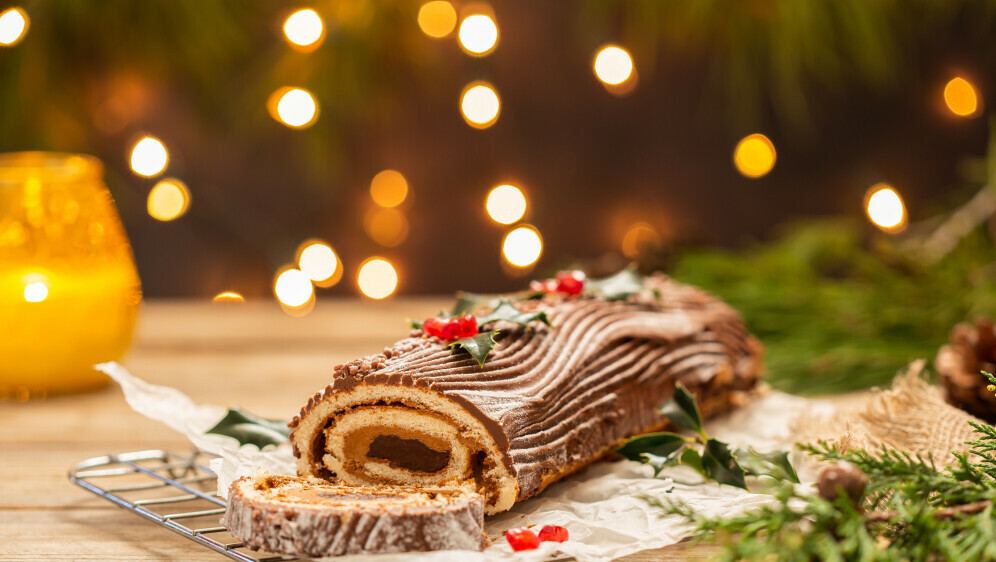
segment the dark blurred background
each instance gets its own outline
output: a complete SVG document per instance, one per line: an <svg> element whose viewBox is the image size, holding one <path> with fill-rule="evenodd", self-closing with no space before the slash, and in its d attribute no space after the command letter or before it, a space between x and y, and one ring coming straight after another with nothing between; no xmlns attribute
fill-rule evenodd
<svg viewBox="0 0 996 562"><path fill-rule="evenodd" d="M93 153L107 164L106 179L129 233L146 297L211 297L224 290L271 299L275 273L292 262L302 241L325 239L342 259L342 281L320 294L357 294L356 269L370 256L383 256L399 271L398 294L441 294L464 288L482 291L509 290L574 263L606 271L635 258L645 268L670 267L681 250L705 246L743 248L775 236L781 223L826 215L852 217L868 230L864 197L870 186L886 181L904 197L911 224L968 202L984 181L988 128L984 104L996 77L996 3L963 1L818 0L638 1L452 2L457 28L437 39L419 28L420 1L317 0L313 2L159 0L91 2L23 1L30 24L16 45L0 49L0 151L53 150ZM484 207L488 191L504 182L520 187L529 203L523 221L542 233L543 253L536 265L519 270L502 262L502 239L511 228L489 219ZM368 231L378 206L370 197L371 179L385 168L401 172L410 187L406 199L387 220L392 247L377 243ZM320 109L308 128L288 128L267 110L270 95L286 85L311 91ZM478 79L492 84L502 102L497 122L484 129L471 128L460 113L460 92ZM769 138L778 154L772 171L754 180L738 172L732 157L739 140L757 132ZM189 188L189 209L173 221L152 219L146 198L163 177L178 178ZM488 14L498 25L498 45L483 57L468 55L457 38L460 21L472 14ZM631 54L636 73L621 87L606 86L593 73L593 58L605 44L618 44ZM168 168L154 178L139 177L129 166L130 151L145 134L161 139L169 153ZM289 14L312 7L324 22L322 42L303 49L289 44L282 27ZM944 85L959 76L975 88L980 106L964 118L945 105ZM623 241L635 225L643 229L624 253Z"/></svg>

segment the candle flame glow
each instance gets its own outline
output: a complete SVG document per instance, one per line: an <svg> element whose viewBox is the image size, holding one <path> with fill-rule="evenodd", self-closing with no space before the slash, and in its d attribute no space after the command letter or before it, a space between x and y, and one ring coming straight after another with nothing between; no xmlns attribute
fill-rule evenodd
<svg viewBox="0 0 996 562"><path fill-rule="evenodd" d="M408 190L408 185L406 180L402 174L394 170L383 170L376 175L371 182L370 189L371 196L376 203L383 207L395 207L402 203L407 196Z"/></svg>
<svg viewBox="0 0 996 562"><path fill-rule="evenodd" d="M503 242L502 249L503 256L508 263L519 268L527 267L536 263L542 254L543 244L540 234L536 228L530 225L525 225L514 229L507 234Z"/></svg>
<svg viewBox="0 0 996 562"><path fill-rule="evenodd" d="M871 222L884 231L891 233L897 233L905 229L907 219L904 203L898 191L888 184L880 183L871 187L866 194L866 211Z"/></svg>
<svg viewBox="0 0 996 562"><path fill-rule="evenodd" d="M29 23L29 19L26 12L20 8L16 7L3 11L0 15L0 46L12 46L18 42L24 37Z"/></svg>
<svg viewBox="0 0 996 562"><path fill-rule="evenodd" d="M734 152L734 162L736 167L741 174L750 178L758 178L764 176L772 170L776 161L776 151L772 142L764 134L755 133L743 138L737 145Z"/></svg>
<svg viewBox="0 0 996 562"><path fill-rule="evenodd" d="M466 122L473 127L480 129L488 128L497 121L500 110L500 101L497 93L491 85L484 82L476 82L469 85L461 95L461 111Z"/></svg>
<svg viewBox="0 0 996 562"><path fill-rule="evenodd" d="M145 136L136 143L131 153L130 162L133 172L141 176L148 177L156 176L165 170L168 164L169 156L165 146L159 139L149 136Z"/></svg>
<svg viewBox="0 0 996 562"><path fill-rule="evenodd" d="M233 291L224 291L214 296L212 300L215 303L245 303L245 298L240 293Z"/></svg>
<svg viewBox="0 0 996 562"><path fill-rule="evenodd" d="M267 105L271 115L274 119L292 128L299 129L306 128L316 121L318 114L318 105L316 100L310 92L301 88L285 87L277 90L270 97Z"/></svg>
<svg viewBox="0 0 996 562"><path fill-rule="evenodd" d="M180 180L169 178L158 182L149 193L147 201L147 210L150 216L161 221L171 221L180 217L187 212L190 202L190 193L185 184Z"/></svg>
<svg viewBox="0 0 996 562"><path fill-rule="evenodd" d="M394 293L397 287L399 278L397 272L392 264L384 258L372 257L363 262L358 272L357 281L359 288L363 295L373 299L383 299Z"/></svg>
<svg viewBox="0 0 996 562"><path fill-rule="evenodd" d="M298 262L300 270L306 274L310 280L317 284L326 282L332 278L340 267L340 263L335 252L327 243L315 241L306 245L299 253Z"/></svg>
<svg viewBox="0 0 996 562"><path fill-rule="evenodd" d="M484 56L490 53L496 46L499 34L497 25L493 18L484 14L475 14L467 17L461 22L458 34L460 44L467 53L476 56Z"/></svg>
<svg viewBox="0 0 996 562"><path fill-rule="evenodd" d="M314 290L310 279L305 273L298 269L289 268L282 271L277 277L274 284L274 293L278 301L285 306L291 308L300 308L304 307L310 303L314 296Z"/></svg>
<svg viewBox="0 0 996 562"><path fill-rule="evenodd" d="M527 204L525 197L518 187L506 184L497 186L489 192L486 202L486 209L490 217L496 222L502 224L511 224L521 219L526 212Z"/></svg>
<svg viewBox="0 0 996 562"><path fill-rule="evenodd" d="M45 283L41 281L36 281L25 285L23 293L24 300L30 303L36 303L44 301L48 297L49 289Z"/></svg>
<svg viewBox="0 0 996 562"><path fill-rule="evenodd" d="M945 102L950 111L956 115L963 117L969 117L977 114L979 103L979 97L973 85L965 79L960 77L955 77L946 84L943 94Z"/></svg>
<svg viewBox="0 0 996 562"><path fill-rule="evenodd" d="M597 78L605 84L612 86L620 85L631 77L634 67L631 55L624 48L614 45L608 45L600 49L593 62L593 68Z"/></svg>
<svg viewBox="0 0 996 562"><path fill-rule="evenodd" d="M437 0L425 3L420 7L417 18L418 23L423 32L427 35L434 38L441 38L450 34L456 26L457 18L457 13L453 6L450 2L443 0Z"/></svg>
<svg viewBox="0 0 996 562"><path fill-rule="evenodd" d="M323 38L324 28L323 22L319 14L314 10L309 8L296 11L289 16L285 21L283 28L286 39L293 45L300 47L317 47L319 41Z"/></svg>

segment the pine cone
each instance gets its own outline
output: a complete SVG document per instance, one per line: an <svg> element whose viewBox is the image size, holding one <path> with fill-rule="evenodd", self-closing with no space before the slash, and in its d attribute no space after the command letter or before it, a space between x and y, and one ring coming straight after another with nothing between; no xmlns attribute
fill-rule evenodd
<svg viewBox="0 0 996 562"><path fill-rule="evenodd" d="M935 360L935 366L939 374L941 383L946 389L948 402L976 416L991 422L996 421L996 396L986 388L992 383L980 372L985 371L996 374L996 334L992 318L981 318L973 325L969 323L960 323L953 328L950 334L950 343L941 348Z"/></svg>

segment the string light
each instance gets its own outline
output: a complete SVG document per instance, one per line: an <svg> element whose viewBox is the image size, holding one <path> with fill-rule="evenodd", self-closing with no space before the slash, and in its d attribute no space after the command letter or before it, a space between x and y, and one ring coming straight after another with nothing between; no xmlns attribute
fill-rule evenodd
<svg viewBox="0 0 996 562"><path fill-rule="evenodd" d="M309 8L295 11L285 20L283 28L286 39L294 46L299 47L314 48L318 46L324 35L324 26L321 17L315 10Z"/></svg>
<svg viewBox="0 0 996 562"><path fill-rule="evenodd" d="M340 262L334 250L326 243L319 241L310 241L303 244L299 252L297 261L300 270L306 274L311 281L321 286L333 278L340 267Z"/></svg>
<svg viewBox="0 0 996 562"><path fill-rule="evenodd" d="M240 293L233 291L225 291L220 293L219 293L213 297L212 302L217 303L245 303L245 298Z"/></svg>
<svg viewBox="0 0 996 562"><path fill-rule="evenodd" d="M637 258L646 247L659 246L661 243L660 235L653 226L645 222L637 222L632 225L625 234L622 241L621 246L622 251L625 256L631 258Z"/></svg>
<svg viewBox="0 0 996 562"><path fill-rule="evenodd" d="M633 74L634 67L631 55L624 48L614 45L607 45L598 51L593 63L593 69L598 79L606 85L615 86L626 82Z"/></svg>
<svg viewBox="0 0 996 562"><path fill-rule="evenodd" d="M508 263L516 267L523 268L532 265L540 258L543 248L543 242L538 230L529 225L523 225L509 232L504 239L502 247L503 256Z"/></svg>
<svg viewBox="0 0 996 562"><path fill-rule="evenodd" d="M450 34L456 26L457 18L457 13L453 6L450 2L443 0L438 0L425 3L419 9L417 20L421 29L426 35L436 38L441 38Z"/></svg>
<svg viewBox="0 0 996 562"><path fill-rule="evenodd" d="M147 209L150 216L161 221L171 221L185 214L189 206L190 198L189 190L183 182L172 177L158 182L149 193L147 201Z"/></svg>
<svg viewBox="0 0 996 562"><path fill-rule="evenodd" d="M141 176L148 177L152 177L158 175L166 169L169 158L168 152L165 146L158 138L147 136L139 140L135 145L131 153L130 164L133 172Z"/></svg>
<svg viewBox="0 0 996 562"><path fill-rule="evenodd" d="M891 185L880 183L871 187L866 194L866 211L871 222L884 231L891 233L898 233L905 229L907 220L905 206L899 193Z"/></svg>
<svg viewBox="0 0 996 562"><path fill-rule="evenodd" d="M383 299L394 293L398 284L398 275L393 265L385 259L377 257L372 257L363 262L359 269L357 281L360 290L365 296L375 299Z"/></svg>
<svg viewBox="0 0 996 562"><path fill-rule="evenodd" d="M486 209L490 217L496 222L502 224L511 224L521 219L526 212L527 204L525 197L518 187L506 184L497 186L490 191L486 200Z"/></svg>
<svg viewBox="0 0 996 562"><path fill-rule="evenodd" d="M943 96L946 104L950 111L956 115L964 117L969 117L975 115L978 111L979 101L979 97L976 90L972 84L963 78L959 77L955 77L948 82L944 89Z"/></svg>
<svg viewBox="0 0 996 562"><path fill-rule="evenodd" d="M734 152L734 162L736 167L741 174L750 178L759 178L770 172L775 165L776 157L776 151L772 142L764 135L756 133L743 138L737 145Z"/></svg>
<svg viewBox="0 0 996 562"><path fill-rule="evenodd" d="M277 275L274 285L274 293L278 301L283 305L290 308L302 308L309 304L312 300L314 295L314 290L311 281L307 275L299 269L287 268Z"/></svg>
<svg viewBox="0 0 996 562"><path fill-rule="evenodd" d="M366 215L364 222L364 228L370 238L380 245L386 247L396 247L405 241L409 233L409 223L403 212L393 208L382 208L373 210Z"/></svg>
<svg viewBox="0 0 996 562"><path fill-rule="evenodd" d="M36 281L25 284L23 295L25 301L31 303L36 303L44 301L48 297L49 289L46 283L42 281Z"/></svg>
<svg viewBox="0 0 996 562"><path fill-rule="evenodd" d="M314 123L318 115L318 105L316 100L310 92L301 88L285 87L277 90L270 97L267 105L271 115L274 119L292 128L300 129L305 128Z"/></svg>
<svg viewBox="0 0 996 562"><path fill-rule="evenodd" d="M371 182L370 189L371 196L376 203L383 207L396 207L404 201L408 192L408 185L406 180L402 174L394 170L383 170L376 175Z"/></svg>
<svg viewBox="0 0 996 562"><path fill-rule="evenodd" d="M497 121L500 110L500 101L497 93L491 85L485 82L474 82L466 87L461 96L461 112L466 122L473 127L480 129L488 128Z"/></svg>
<svg viewBox="0 0 996 562"><path fill-rule="evenodd" d="M475 14L467 17L461 22L458 34L460 44L465 51L474 56L484 56L493 51L497 43L499 34L497 25L493 18L484 14Z"/></svg>
<svg viewBox="0 0 996 562"><path fill-rule="evenodd" d="M0 12L0 46L12 46L18 42L25 36L29 23L29 19L27 13L21 8L16 7Z"/></svg>

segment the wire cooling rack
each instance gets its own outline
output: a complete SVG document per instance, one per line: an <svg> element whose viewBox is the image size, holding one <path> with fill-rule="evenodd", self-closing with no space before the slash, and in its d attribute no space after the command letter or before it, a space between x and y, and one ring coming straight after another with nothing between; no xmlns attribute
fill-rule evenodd
<svg viewBox="0 0 996 562"><path fill-rule="evenodd" d="M234 560L245 562L264 562L302 560L297 558L256 553L246 548L218 522L227 504L216 495L216 475L202 462L212 458L203 452L184 456L160 450L150 450L91 458L75 464L68 476L73 483L140 516Z"/></svg>

